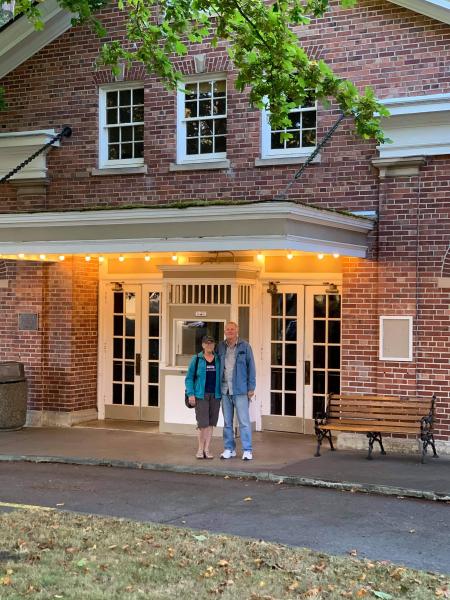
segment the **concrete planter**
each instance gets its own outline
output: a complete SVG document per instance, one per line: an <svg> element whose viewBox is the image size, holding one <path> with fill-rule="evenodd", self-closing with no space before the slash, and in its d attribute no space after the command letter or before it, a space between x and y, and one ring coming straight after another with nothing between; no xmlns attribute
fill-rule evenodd
<svg viewBox="0 0 450 600"><path fill-rule="evenodd" d="M24 427L26 421L27 405L27 381L17 381L19 382L0 383L0 431L11 431L20 429Z"/></svg>

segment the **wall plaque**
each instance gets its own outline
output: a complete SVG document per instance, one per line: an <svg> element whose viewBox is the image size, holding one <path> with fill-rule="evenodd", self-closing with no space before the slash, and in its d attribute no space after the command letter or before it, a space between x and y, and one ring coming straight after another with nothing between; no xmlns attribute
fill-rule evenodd
<svg viewBox="0 0 450 600"><path fill-rule="evenodd" d="M38 314L34 313L20 313L18 316L18 329L21 331L37 331L39 328Z"/></svg>

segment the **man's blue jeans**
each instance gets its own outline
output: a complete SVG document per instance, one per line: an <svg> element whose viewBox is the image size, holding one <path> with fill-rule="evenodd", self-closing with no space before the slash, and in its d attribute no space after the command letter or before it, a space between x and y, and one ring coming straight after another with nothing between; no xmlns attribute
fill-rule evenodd
<svg viewBox="0 0 450 600"><path fill-rule="evenodd" d="M224 449L235 450L236 446L233 429L234 408L236 408L242 447L242 451L252 451L252 440L251 425L249 411L249 400L247 395L234 395L222 394L222 407L224 419L223 440L224 438Z"/></svg>

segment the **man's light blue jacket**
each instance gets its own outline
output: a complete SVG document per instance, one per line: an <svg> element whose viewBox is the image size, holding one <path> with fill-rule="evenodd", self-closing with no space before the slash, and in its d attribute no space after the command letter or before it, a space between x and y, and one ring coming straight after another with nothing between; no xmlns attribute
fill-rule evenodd
<svg viewBox="0 0 450 600"><path fill-rule="evenodd" d="M246 395L248 391L254 391L256 386L256 374L255 363L252 350L250 344L244 340L238 339L236 351L236 360L234 369L232 382L233 388L233 395ZM222 382L225 363L225 357L227 346L225 341L221 341L216 349L220 359L220 382Z"/></svg>
<svg viewBox="0 0 450 600"><path fill-rule="evenodd" d="M206 371L206 361L202 351L195 355L191 360L185 380L185 388L187 396L195 396L196 398L203 399L205 395ZM217 354L215 354L216 377L215 396L217 399L221 399L220 374L220 362ZM194 383L194 375L197 356L198 356L198 365L196 377Z"/></svg>

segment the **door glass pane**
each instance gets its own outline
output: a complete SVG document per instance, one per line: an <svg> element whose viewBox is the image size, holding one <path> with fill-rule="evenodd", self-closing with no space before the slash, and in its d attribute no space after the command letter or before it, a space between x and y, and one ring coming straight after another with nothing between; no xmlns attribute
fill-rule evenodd
<svg viewBox="0 0 450 600"><path fill-rule="evenodd" d="M290 416L296 416L296 394L292 394L286 393L285 396L285 415Z"/></svg>
<svg viewBox="0 0 450 600"><path fill-rule="evenodd" d="M328 372L328 393L339 393L340 389L340 374L335 372Z"/></svg>
<svg viewBox="0 0 450 600"><path fill-rule="evenodd" d="M134 362L130 362L128 361L126 362L125 363L125 381L128 382L134 382Z"/></svg>
<svg viewBox="0 0 450 600"><path fill-rule="evenodd" d="M328 318L341 318L341 295L328 295Z"/></svg>
<svg viewBox="0 0 450 600"><path fill-rule="evenodd" d="M287 294L286 295L286 316L297 316L297 293L289 293Z"/></svg>
<svg viewBox="0 0 450 600"><path fill-rule="evenodd" d="M296 369L286 369L285 372L285 390L290 391L296 391L296 381L297 373Z"/></svg>
<svg viewBox="0 0 450 600"><path fill-rule="evenodd" d="M340 321L329 321L328 324L328 342L331 343L339 344L340 342L341 330L341 325Z"/></svg>
<svg viewBox="0 0 450 600"><path fill-rule="evenodd" d="M325 340L326 322L322 320L315 320L313 326L313 339L314 343L325 343Z"/></svg>
<svg viewBox="0 0 450 600"><path fill-rule="evenodd" d="M123 339L121 338L114 338L113 345L113 357L116 358L122 358L123 354Z"/></svg>
<svg viewBox="0 0 450 600"><path fill-rule="evenodd" d="M158 292L151 292L149 295L149 313L152 314L158 314L160 311L160 293Z"/></svg>
<svg viewBox="0 0 450 600"><path fill-rule="evenodd" d="M276 318L272 318L271 323L272 327L271 328L271 339L275 341L281 341L282 339L282 335L283 319Z"/></svg>
<svg viewBox="0 0 450 600"><path fill-rule="evenodd" d="M316 318L324 318L326 315L326 296L324 295L314 295L314 302L313 317Z"/></svg>
<svg viewBox="0 0 450 600"><path fill-rule="evenodd" d="M271 364L274 365L282 365L282 344L271 344Z"/></svg>
<svg viewBox="0 0 450 600"><path fill-rule="evenodd" d="M325 346L321 346L315 345L313 351L313 364L314 368L323 369L325 368Z"/></svg>
<svg viewBox="0 0 450 600"><path fill-rule="evenodd" d="M152 360L159 360L159 340L157 339L152 339L150 340L149 341L149 359Z"/></svg>
<svg viewBox="0 0 450 600"><path fill-rule="evenodd" d="M296 341L297 339L297 320L295 319L286 319L285 324L285 340L288 341Z"/></svg>
<svg viewBox="0 0 450 600"><path fill-rule="evenodd" d="M274 316L278 316L282 315L283 311L283 295L281 294L273 294L272 297L272 315Z"/></svg>
<svg viewBox="0 0 450 600"><path fill-rule="evenodd" d="M247 306L240 306L238 309L239 336L243 339L247 340L249 339L250 323L250 308ZM226 286L227 290L227 303L231 303L231 286ZM218 342L221 340L217 340Z"/></svg>
<svg viewBox="0 0 450 600"><path fill-rule="evenodd" d="M125 358L128 359L133 359L134 361L135 355L135 340L133 339L125 339Z"/></svg>
<svg viewBox="0 0 450 600"><path fill-rule="evenodd" d="M122 404L122 385L120 384L113 384L113 404Z"/></svg>
<svg viewBox="0 0 450 600"><path fill-rule="evenodd" d="M313 374L313 393L320 394L325 394L325 371L315 371Z"/></svg>
<svg viewBox="0 0 450 600"><path fill-rule="evenodd" d="M280 368L272 368L271 371L271 389L276 390L282 390L282 369Z"/></svg>
<svg viewBox="0 0 450 600"><path fill-rule="evenodd" d="M159 386L155 385L149 385L148 388L148 406L153 406L157 407L159 404Z"/></svg>
<svg viewBox="0 0 450 600"><path fill-rule="evenodd" d="M127 405L134 405L134 385L132 385L128 384L124 386L124 404Z"/></svg>
<svg viewBox="0 0 450 600"><path fill-rule="evenodd" d="M285 347L285 365L294 366L296 365L297 359L297 348L296 344L286 344Z"/></svg>
<svg viewBox="0 0 450 600"><path fill-rule="evenodd" d="M282 413L282 393L276 392L272 392L271 395L271 414L274 415L281 415Z"/></svg>
<svg viewBox="0 0 450 600"><path fill-rule="evenodd" d="M120 361L114 361L113 364L113 380L116 381L121 382L123 374L122 373L122 362Z"/></svg>
<svg viewBox="0 0 450 600"><path fill-rule="evenodd" d="M124 305L123 300L123 292L114 292L114 313L123 313L123 309Z"/></svg>
<svg viewBox="0 0 450 600"><path fill-rule="evenodd" d="M328 368L331 369L340 369L340 347L338 346L329 346L328 349Z"/></svg>
<svg viewBox="0 0 450 600"><path fill-rule="evenodd" d="M160 317L158 316L150 316L149 319L149 337L159 337L159 325Z"/></svg>
<svg viewBox="0 0 450 600"><path fill-rule="evenodd" d="M128 314L135 314L136 312L136 294L132 292L126 292L125 297L125 313Z"/></svg>
<svg viewBox="0 0 450 600"><path fill-rule="evenodd" d="M149 383L155 383L155 384L159 383L159 364L155 363L149 363Z"/></svg>
<svg viewBox="0 0 450 600"><path fill-rule="evenodd" d="M313 398L313 418L324 415L323 414L325 409L325 398L324 396L320 396L314 395Z"/></svg>
<svg viewBox="0 0 450 600"><path fill-rule="evenodd" d="M127 316L125 320L125 335L128 336L134 337L135 335L135 319L136 318Z"/></svg>
<svg viewBox="0 0 450 600"><path fill-rule="evenodd" d="M122 315L116 315L118 316L114 316L114 320L113 335L116 336L123 336L123 319Z"/></svg>

